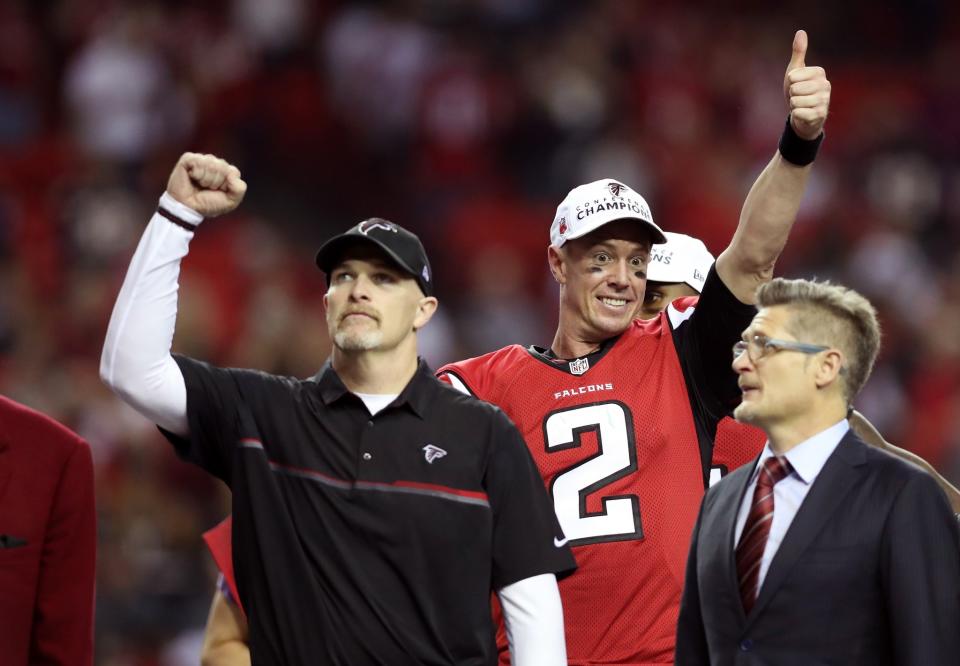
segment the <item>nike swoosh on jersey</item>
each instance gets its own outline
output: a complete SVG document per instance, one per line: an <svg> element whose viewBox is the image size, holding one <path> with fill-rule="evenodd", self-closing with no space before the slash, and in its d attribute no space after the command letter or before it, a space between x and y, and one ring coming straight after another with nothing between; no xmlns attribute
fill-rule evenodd
<svg viewBox="0 0 960 666"><path fill-rule="evenodd" d="M559 548L562 547L567 544L567 543L569 539L567 538L560 539L556 537L554 537L554 543L555 547Z"/></svg>

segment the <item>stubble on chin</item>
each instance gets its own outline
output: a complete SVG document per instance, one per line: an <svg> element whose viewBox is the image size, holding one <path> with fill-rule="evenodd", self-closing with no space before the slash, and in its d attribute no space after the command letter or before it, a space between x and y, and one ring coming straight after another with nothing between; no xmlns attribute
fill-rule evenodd
<svg viewBox="0 0 960 666"><path fill-rule="evenodd" d="M379 347L382 341L382 333L379 331L348 331L340 330L335 333L334 338L334 343L341 351L368 351Z"/></svg>
<svg viewBox="0 0 960 666"><path fill-rule="evenodd" d="M733 416L737 422L748 424L753 424L753 420L754 416L753 411L748 404L742 402L733 410Z"/></svg>

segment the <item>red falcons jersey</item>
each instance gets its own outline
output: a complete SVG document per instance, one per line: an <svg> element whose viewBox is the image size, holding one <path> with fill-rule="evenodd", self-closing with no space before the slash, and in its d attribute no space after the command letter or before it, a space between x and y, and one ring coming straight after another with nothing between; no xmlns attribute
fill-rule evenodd
<svg viewBox="0 0 960 666"><path fill-rule="evenodd" d="M515 346L440 369L455 384L459 380L474 394L501 407L520 429L549 488L564 535L573 547L579 571L561 582L569 663L672 663L675 629L690 537L704 488L699 448L686 388L669 327L662 316L651 323L636 323L599 359L589 357L559 365L533 350Z"/></svg>
<svg viewBox="0 0 960 666"><path fill-rule="evenodd" d="M740 423L730 417L726 417L718 423L712 458L710 474L710 485L712 485L725 475L743 465L751 462L759 456L767 440L766 433L756 427Z"/></svg>
<svg viewBox="0 0 960 666"><path fill-rule="evenodd" d="M560 582L569 664L668 664L673 662L676 624L691 534L701 501L716 425L739 393L729 361L731 347L756 311L738 302L712 271L699 306L696 298L679 300L655 320L640 321L592 355L571 361L555 360L541 350L514 345L480 357L444 366L438 374L454 385L501 407L518 427L530 449L551 496L560 523L577 559L578 572ZM498 634L502 664L509 663L503 627Z"/></svg>

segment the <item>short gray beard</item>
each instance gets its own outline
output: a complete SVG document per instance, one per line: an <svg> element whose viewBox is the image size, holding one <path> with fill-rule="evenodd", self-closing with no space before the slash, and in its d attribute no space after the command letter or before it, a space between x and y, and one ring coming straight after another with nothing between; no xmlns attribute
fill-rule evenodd
<svg viewBox="0 0 960 666"><path fill-rule="evenodd" d="M744 403L742 403L736 407L733 412L733 417L739 422L754 425L750 407Z"/></svg>
<svg viewBox="0 0 960 666"><path fill-rule="evenodd" d="M350 331L338 331L334 336L334 342L337 348L343 351L367 351L375 349L381 345L383 338L382 331L368 331L364 332Z"/></svg>

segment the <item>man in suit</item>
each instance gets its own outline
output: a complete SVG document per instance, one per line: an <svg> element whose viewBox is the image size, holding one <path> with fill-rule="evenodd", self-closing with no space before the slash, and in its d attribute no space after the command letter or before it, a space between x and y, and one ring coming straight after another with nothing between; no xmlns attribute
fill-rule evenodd
<svg viewBox="0 0 960 666"><path fill-rule="evenodd" d="M703 500L692 543L678 623L676 665L774 664L778 666L827 664L928 666L957 663L960 651L960 533L944 494L929 474L864 442L850 430L846 418L851 402L868 377L879 347L879 328L873 306L855 291L827 283L776 279L757 290L758 313L734 349L734 366L743 398L735 413L737 420L762 427L769 440L755 464L742 467L711 488Z"/></svg>
<svg viewBox="0 0 960 666"><path fill-rule="evenodd" d="M80 437L50 418L0 395L0 664L20 666L31 664L84 666L93 663L93 633L96 524L93 468L90 448Z"/></svg>

